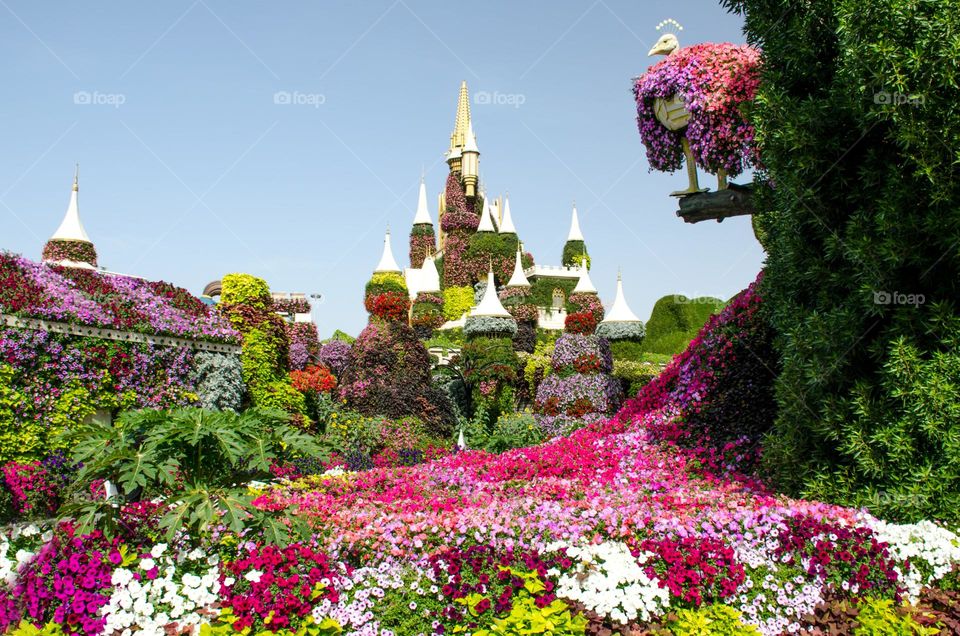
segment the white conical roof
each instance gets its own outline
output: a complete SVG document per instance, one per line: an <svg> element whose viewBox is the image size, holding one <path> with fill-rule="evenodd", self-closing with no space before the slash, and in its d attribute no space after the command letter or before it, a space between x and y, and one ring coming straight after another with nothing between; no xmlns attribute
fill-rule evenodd
<svg viewBox="0 0 960 636"><path fill-rule="evenodd" d="M497 230L493 222L493 218L488 199L484 195L484 202L480 220L477 232L496 232Z"/></svg>
<svg viewBox="0 0 960 636"><path fill-rule="evenodd" d="M71 196L66 213L60 225L50 240L63 240L91 242L80 220L78 204L78 176L75 176Z"/></svg>
<svg viewBox="0 0 960 636"><path fill-rule="evenodd" d="M421 268L422 272L420 278L422 288L418 291L425 292L440 292L440 279L433 255L427 255L424 260Z"/></svg>
<svg viewBox="0 0 960 636"><path fill-rule="evenodd" d="M472 152L479 154L479 150L477 144L475 135L472 126L472 122L470 122L468 126L465 144L462 150L463 153Z"/></svg>
<svg viewBox="0 0 960 636"><path fill-rule="evenodd" d="M510 280L505 287L529 287L531 286L525 275L522 265L522 259L519 247L516 256L515 267Z"/></svg>
<svg viewBox="0 0 960 636"><path fill-rule="evenodd" d="M470 316L476 316L512 318L511 314L505 309L499 299L495 285L494 275L492 269L488 273L487 283L483 296L479 304L470 312Z"/></svg>
<svg viewBox="0 0 960 636"><path fill-rule="evenodd" d="M413 221L414 225L419 224L432 224L432 220L429 213L427 205L427 194L424 180L422 178L420 183L418 201L415 217Z"/></svg>
<svg viewBox="0 0 960 636"><path fill-rule="evenodd" d="M401 269L397 263L393 255L390 239L390 233L388 229L385 235L383 251L381 258L374 272L377 273L381 273L392 272L401 273Z"/></svg>
<svg viewBox="0 0 960 636"><path fill-rule="evenodd" d="M583 241L584 239L579 223L576 205L573 205L571 224L567 239L567 241Z"/></svg>
<svg viewBox="0 0 960 636"><path fill-rule="evenodd" d="M516 231L512 218L509 201L509 196L507 195L504 202L504 207L501 222L499 229L500 233L516 233Z"/></svg>
<svg viewBox="0 0 960 636"><path fill-rule="evenodd" d="M618 273L616 296L612 306L602 323L625 322L641 322L628 305L624 295L621 275Z"/></svg>
<svg viewBox="0 0 960 636"><path fill-rule="evenodd" d="M590 278L586 262L586 258L584 258L581 264L579 280L572 293L598 293Z"/></svg>

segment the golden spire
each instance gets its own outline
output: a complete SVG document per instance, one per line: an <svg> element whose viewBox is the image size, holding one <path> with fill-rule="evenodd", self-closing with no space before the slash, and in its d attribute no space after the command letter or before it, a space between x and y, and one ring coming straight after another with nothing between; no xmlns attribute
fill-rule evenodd
<svg viewBox="0 0 960 636"><path fill-rule="evenodd" d="M459 93L455 123L454 129L451 135L450 149L461 148L466 144L467 136L467 131L471 121L469 95L466 81L464 80L461 85Z"/></svg>

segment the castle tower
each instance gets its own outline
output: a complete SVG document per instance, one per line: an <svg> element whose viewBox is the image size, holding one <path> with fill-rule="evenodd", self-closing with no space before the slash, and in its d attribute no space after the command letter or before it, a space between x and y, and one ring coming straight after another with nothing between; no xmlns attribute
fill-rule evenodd
<svg viewBox="0 0 960 636"><path fill-rule="evenodd" d="M97 256L95 248L84 228L79 215L78 196L78 174L79 170L77 166L70 199L66 213L59 227L45 245L43 249L42 258L44 262L74 267L92 269L97 267Z"/></svg>
<svg viewBox="0 0 960 636"><path fill-rule="evenodd" d="M451 171L461 172L461 153L467 142L467 132L471 122L469 95L466 81L463 81L460 88L454 128L450 138L450 145L447 154L447 161Z"/></svg>

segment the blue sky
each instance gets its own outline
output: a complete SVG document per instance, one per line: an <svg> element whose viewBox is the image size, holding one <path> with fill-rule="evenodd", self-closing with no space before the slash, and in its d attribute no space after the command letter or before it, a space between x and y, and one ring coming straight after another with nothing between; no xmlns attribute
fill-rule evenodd
<svg viewBox="0 0 960 636"><path fill-rule="evenodd" d="M646 56L661 20L673 17L684 26L680 42L743 41L740 20L710 1L483 2L465 3L405 0L249 2L208 0L156 2L41 3L30 0L0 0L3 100L0 110L4 152L0 153L0 247L35 259L66 211L74 161L81 164L80 210L101 262L111 270L171 281L198 294L205 283L235 270L263 276L275 290L322 293L325 300L313 312L323 337L338 327L356 335L365 322L362 289L378 259L386 224L394 229L394 251L404 265L421 170L425 169L432 217L447 171L443 158L453 125L458 87L466 79L474 98L472 114L481 154L481 176L491 196L508 191L519 236L541 264L558 264L568 228L571 201L575 199L593 262L592 278L606 304L613 298L617 268L622 267L627 297L636 313L646 320L656 299L667 294L731 296L755 278L764 257L745 217L688 226L674 216L676 205L668 193L685 185L684 174L650 173L635 125L630 80L654 61ZM277 92L289 93L297 103L274 103ZM482 92L491 103L477 103Z"/></svg>

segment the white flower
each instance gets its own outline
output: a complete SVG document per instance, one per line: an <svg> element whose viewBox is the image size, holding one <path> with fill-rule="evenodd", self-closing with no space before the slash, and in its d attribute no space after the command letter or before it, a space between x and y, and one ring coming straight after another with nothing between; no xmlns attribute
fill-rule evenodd
<svg viewBox="0 0 960 636"><path fill-rule="evenodd" d="M257 570L252 570L243 576L247 580L253 583L258 583L261 578L263 573Z"/></svg>
<svg viewBox="0 0 960 636"><path fill-rule="evenodd" d="M163 543L159 543L153 547L150 551L151 556L155 559L159 559L167 549L167 545Z"/></svg>
<svg viewBox="0 0 960 636"><path fill-rule="evenodd" d="M155 561L151 558L143 558L140 563L140 568L144 570L152 570L155 566Z"/></svg>

